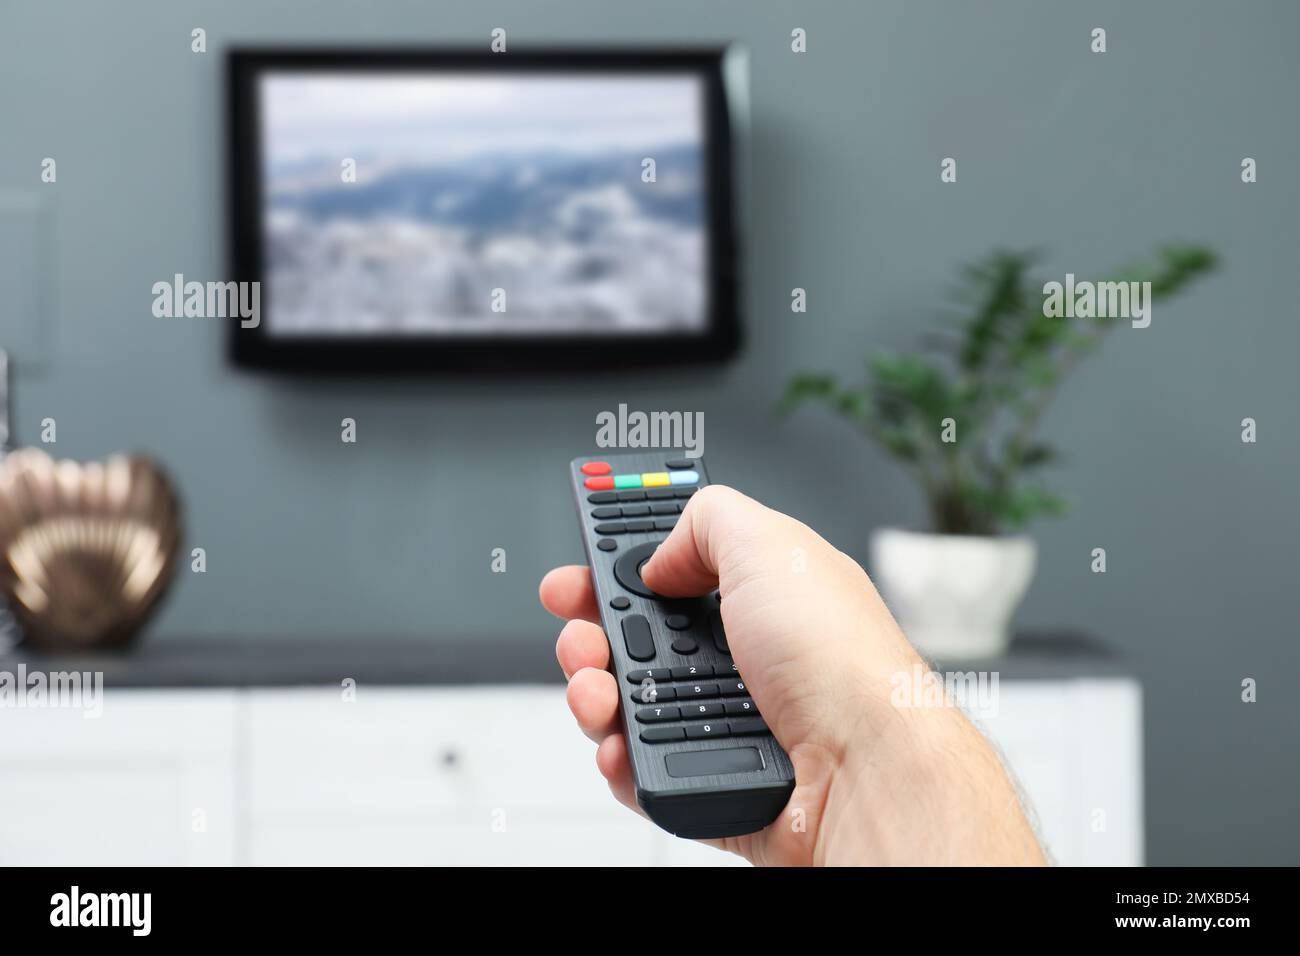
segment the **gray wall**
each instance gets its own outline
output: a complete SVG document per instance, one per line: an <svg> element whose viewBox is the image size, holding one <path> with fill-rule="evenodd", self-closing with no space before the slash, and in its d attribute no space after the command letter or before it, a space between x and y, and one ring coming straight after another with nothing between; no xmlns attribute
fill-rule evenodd
<svg viewBox="0 0 1300 956"><path fill-rule="evenodd" d="M169 465L186 497L191 543L208 549L208 574L184 574L151 639L182 640L191 635L474 636L552 642L557 626L535 604L536 581L548 566L581 558L561 466L593 445L595 412L618 406L702 410L714 473L818 528L838 546L862 558L871 527L924 522L919 496L894 467L837 421L811 410L779 425L767 413L787 374L805 367L856 373L868 348L909 345L934 319L959 265L999 245L1048 247L1048 272L1095 273L1170 237L1206 240L1220 249L1227 267L1179 303L1157 308L1150 330L1122 330L1067 388L1045 425L1069 457L1054 477L1075 503L1069 518L1038 526L1042 568L1020 618L1025 626L1086 629L1126 649L1146 675L1149 860L1154 863L1300 863L1297 739L1295 545L1299 531L1295 298L1300 8L1288 3L886 3L627 2L556 0L492 4L263 2L9 3L0 10L0 191L41 200L52 238L32 273L51 293L34 311L5 315L5 343L19 343L18 437L35 441L41 417L57 418L59 454L91 458L123 447L150 450ZM241 41L482 42L496 25L524 42L741 40L752 50L754 131L749 340L743 359L723 369L594 377L307 383L230 371L217 322L153 320L150 285L175 273L218 278L223 270L222 48ZM1244 187L1237 168L1243 155L1259 159L1260 183ZM1242 445L1237 424L1247 414L1260 421L1259 444ZM211 53L192 55L187 40L194 25L207 27ZM809 288L810 314L789 314L789 289ZM940 185L938 160L958 157L959 184ZM43 156L58 159L58 186L37 184ZM1110 53L1089 54L1088 31L1107 27ZM359 444L338 442L341 417L359 420ZM1089 573L1089 550L1108 548L1109 574ZM489 549L508 549L508 574L489 574ZM789 53L791 27L809 30L809 53ZM1259 703L1239 703L1239 681L1259 679Z"/></svg>

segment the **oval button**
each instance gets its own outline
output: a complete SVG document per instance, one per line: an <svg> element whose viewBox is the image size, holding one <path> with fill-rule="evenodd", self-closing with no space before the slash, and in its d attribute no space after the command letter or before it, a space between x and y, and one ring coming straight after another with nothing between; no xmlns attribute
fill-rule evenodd
<svg viewBox="0 0 1300 956"><path fill-rule="evenodd" d="M594 461L583 464L580 470L584 475L593 476L608 475L612 470L611 466L608 462L600 461Z"/></svg>
<svg viewBox="0 0 1300 956"><path fill-rule="evenodd" d="M653 659L655 655L655 647L648 620L644 615L635 614L624 618L622 622L622 629L627 653L633 660L646 661Z"/></svg>

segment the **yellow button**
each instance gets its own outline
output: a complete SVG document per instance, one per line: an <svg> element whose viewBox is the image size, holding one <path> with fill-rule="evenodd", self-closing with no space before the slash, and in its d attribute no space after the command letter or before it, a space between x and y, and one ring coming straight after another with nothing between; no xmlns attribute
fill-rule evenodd
<svg viewBox="0 0 1300 956"><path fill-rule="evenodd" d="M641 475L642 486L647 487L666 486L670 484L670 476L666 471L659 473L645 473Z"/></svg>

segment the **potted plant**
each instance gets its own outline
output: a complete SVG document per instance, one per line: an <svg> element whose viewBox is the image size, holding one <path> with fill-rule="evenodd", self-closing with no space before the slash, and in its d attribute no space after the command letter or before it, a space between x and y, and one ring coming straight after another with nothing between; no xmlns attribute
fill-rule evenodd
<svg viewBox="0 0 1300 956"><path fill-rule="evenodd" d="M1041 418L1064 378L1128 316L1065 318L1047 304L1047 288L1027 275L1036 258L1031 252L998 252L965 270L960 290L965 316L929 338L918 353L869 357L865 383L845 386L830 374L798 374L791 379L778 409L783 413L808 400L823 403L847 418L915 475L928 502L931 533L882 528L871 535L871 562L876 581L910 639L926 654L953 660L992 656L1006 650L1010 620L1033 575L1035 542L1020 530L1035 517L1062 514L1065 502L1035 478L1036 471L1055 458L1054 449L1037 438ZM1162 248L1154 261L1124 269L1110 281L1150 283L1147 304L1173 296L1216 265L1214 253L1201 246L1181 245Z"/></svg>

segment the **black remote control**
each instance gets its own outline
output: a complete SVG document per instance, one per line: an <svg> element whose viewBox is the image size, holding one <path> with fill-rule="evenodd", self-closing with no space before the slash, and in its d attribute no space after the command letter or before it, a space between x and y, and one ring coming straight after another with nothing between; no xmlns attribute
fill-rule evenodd
<svg viewBox="0 0 1300 956"><path fill-rule="evenodd" d="M665 598L654 593L641 581L640 568L669 533L692 496L708 482L703 462L671 451L576 459L571 464L571 479L593 582L620 692L622 717L639 805L656 824L679 837L696 838L736 836L761 830L779 817L794 787L793 765L760 716L732 659L722 623L719 594L689 599Z"/></svg>

